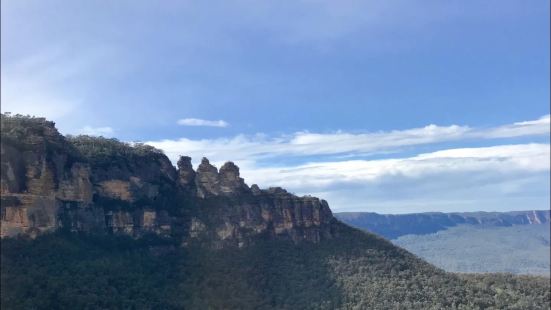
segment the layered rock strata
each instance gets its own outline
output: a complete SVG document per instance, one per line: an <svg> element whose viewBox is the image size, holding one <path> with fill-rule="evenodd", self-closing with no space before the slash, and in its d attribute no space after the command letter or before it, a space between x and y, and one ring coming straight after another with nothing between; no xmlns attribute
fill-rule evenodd
<svg viewBox="0 0 551 310"><path fill-rule="evenodd" d="M62 230L125 234L135 237L151 234L180 238L183 245L205 240L217 247L227 245L245 246L258 237L290 239L294 242L308 241L318 242L333 235L334 219L326 201L311 197L298 197L280 188L260 189L256 184L249 188L240 175L239 168L232 162L225 163L219 170L204 157L196 172L192 166L190 157L183 156L177 161L177 170L162 152L151 147L142 145L131 145L111 139L84 136L65 138L56 129L53 123L40 118L2 116L1 163L1 237L27 235L33 237L41 233Z"/></svg>

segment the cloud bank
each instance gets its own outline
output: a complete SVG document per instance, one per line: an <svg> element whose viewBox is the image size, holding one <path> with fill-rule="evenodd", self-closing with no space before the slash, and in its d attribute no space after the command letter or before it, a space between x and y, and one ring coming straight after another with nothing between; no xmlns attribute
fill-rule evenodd
<svg viewBox="0 0 551 310"><path fill-rule="evenodd" d="M373 211L385 213L402 213L424 211L466 211L516 209L539 209L548 207L549 175L549 144L519 144L477 148L452 149L416 155L411 157L374 160L350 160L334 162L315 162L292 167L252 168L248 167L243 172L247 180L264 185L275 185L287 187L301 194L310 193L328 199L335 211Z"/></svg>
<svg viewBox="0 0 551 310"><path fill-rule="evenodd" d="M393 152L418 146L457 141L466 140L481 140L516 137L549 135L550 129L550 115L544 115L541 119L482 129L456 125L446 126L430 125L420 128L382 132L354 133L339 132L323 134L319 133L301 132L275 137L271 137L261 134L250 136L240 135L230 138L192 140L185 138L170 140L150 141L149 144L164 150L171 160L176 161L178 156L184 154L191 156L198 162L201 157L205 156L217 163L225 161L230 155L232 160L240 162L256 161L278 157L288 157L295 156L299 157L329 155L336 156L372 155L373 154Z"/></svg>
<svg viewBox="0 0 551 310"><path fill-rule="evenodd" d="M313 194L329 200L333 209L337 211L372 211L385 213L401 213L425 211L458 211L536 209L547 208L549 201L549 169L550 147L548 143L519 143L478 147L442 149L405 156L404 151L411 152L428 145L436 147L441 143L471 141L488 143L492 141L517 138L548 137L550 130L550 116L546 115L536 120L526 121L488 128L474 128L456 125L446 126L430 125L420 128L383 132L349 133L344 132L322 133L299 132L271 138L265 135L247 136L240 135L232 138L195 140L187 139L153 141L148 143L163 150L174 163L180 155L190 155L196 164L204 155L219 166L226 160L235 161L241 168L242 175L250 184L257 183L262 187L281 186L300 194ZM375 154L384 155L384 159L355 159ZM298 163L288 162L290 158L298 159Z"/></svg>
<svg viewBox="0 0 551 310"><path fill-rule="evenodd" d="M109 137L113 135L114 131L111 127L97 127L85 126L77 131L77 134L95 136L100 136Z"/></svg>

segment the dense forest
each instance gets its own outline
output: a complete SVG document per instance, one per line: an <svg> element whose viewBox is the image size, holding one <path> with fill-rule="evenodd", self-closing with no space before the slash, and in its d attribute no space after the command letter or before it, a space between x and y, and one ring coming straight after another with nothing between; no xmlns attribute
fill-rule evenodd
<svg viewBox="0 0 551 310"><path fill-rule="evenodd" d="M317 244L304 243L296 245L291 242L259 239L256 244L245 248L210 249L197 244L184 248L180 247L171 240L152 237L136 240L123 236L74 234L61 232L41 236L36 239L15 238L1 240L2 293L2 309L209 309L333 309L337 308L352 309L549 309L549 278L542 277L514 276L506 274L458 275L444 272L376 236L345 227L340 237Z"/></svg>
<svg viewBox="0 0 551 310"><path fill-rule="evenodd" d="M517 225L509 227L492 227L468 225L460 225L433 234L423 235L405 235L391 241L392 242L425 259L429 262L448 271L457 272L508 272L518 274L529 274L550 275L550 226L547 224Z"/></svg>

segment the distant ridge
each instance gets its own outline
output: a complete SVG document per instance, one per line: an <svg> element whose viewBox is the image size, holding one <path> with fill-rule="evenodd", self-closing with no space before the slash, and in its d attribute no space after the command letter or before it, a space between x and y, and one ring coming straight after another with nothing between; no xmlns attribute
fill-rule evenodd
<svg viewBox="0 0 551 310"><path fill-rule="evenodd" d="M519 225L542 224L550 222L550 210L532 210L530 211L490 212L475 212L453 213L430 212L424 213L399 214L395 215L391 214L381 214L369 212L348 212L334 213L335 217L348 224L380 235L389 239L394 239L404 235L413 234L420 235L433 233L462 224L506 227L514 225Z"/></svg>

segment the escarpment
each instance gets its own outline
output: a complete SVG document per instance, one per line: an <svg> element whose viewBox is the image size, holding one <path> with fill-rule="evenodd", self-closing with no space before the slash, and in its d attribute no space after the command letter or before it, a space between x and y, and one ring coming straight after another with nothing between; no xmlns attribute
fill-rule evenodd
<svg viewBox="0 0 551 310"><path fill-rule="evenodd" d="M326 201L313 197L298 197L280 188L270 188L262 191L256 184L249 188L240 176L238 167L233 162L228 162L221 167L219 172L204 158L197 171L194 184L196 191L197 211L191 220L191 236L204 236L206 240L216 240L217 245L228 243L240 246L246 245L252 241L251 236L260 235L267 237L285 238L297 242L304 240L318 242L325 238L330 238L334 233L332 226L334 219Z"/></svg>
<svg viewBox="0 0 551 310"><path fill-rule="evenodd" d="M194 170L189 156L181 156L176 169L161 151L147 145L122 143L114 139L86 136L64 137L56 129L54 123L41 118L2 115L1 130L1 237L27 235L33 237L41 233L63 229L67 231L125 234L136 237L152 234L180 239L183 246L196 242L207 242L216 247L228 245L245 246L258 238L281 238L299 242L303 241L318 242L335 234L335 220L326 201L313 197L298 197L280 188L261 189L256 185L248 186L240 175L239 168L232 162L228 162L218 169L206 159Z"/></svg>

